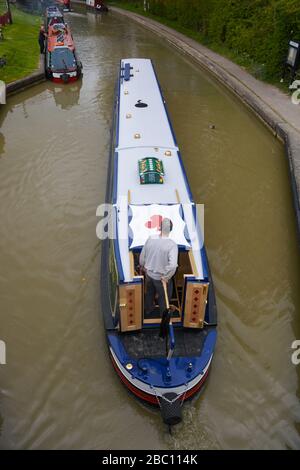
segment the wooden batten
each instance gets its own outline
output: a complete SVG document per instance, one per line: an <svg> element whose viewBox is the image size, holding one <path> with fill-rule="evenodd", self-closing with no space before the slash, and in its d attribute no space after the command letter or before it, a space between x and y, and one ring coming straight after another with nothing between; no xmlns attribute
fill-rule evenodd
<svg viewBox="0 0 300 470"><path fill-rule="evenodd" d="M203 328L208 293L209 283L201 283L187 282L186 287L186 292L184 314L184 327L193 328Z"/></svg>
<svg viewBox="0 0 300 470"><path fill-rule="evenodd" d="M129 251L130 267L130 271L132 279L133 278L135 274L134 263L134 256L132 251Z"/></svg>
<svg viewBox="0 0 300 470"><path fill-rule="evenodd" d="M198 275L198 271L197 269L195 260L194 255L192 250L189 250L189 257L193 273L193 275L197 277Z"/></svg>
<svg viewBox="0 0 300 470"><path fill-rule="evenodd" d="M119 296L120 318L120 328L121 332L136 331L142 329L142 310L143 306L142 289L143 283L129 283L131 284L119 285Z"/></svg>

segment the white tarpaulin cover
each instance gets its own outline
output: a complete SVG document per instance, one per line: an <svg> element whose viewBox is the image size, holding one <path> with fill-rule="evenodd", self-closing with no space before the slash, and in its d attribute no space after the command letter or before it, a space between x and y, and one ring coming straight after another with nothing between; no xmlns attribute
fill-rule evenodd
<svg viewBox="0 0 300 470"><path fill-rule="evenodd" d="M168 205L152 204L150 205L130 205L129 216L131 211L132 218L129 224L130 231L129 234L132 239L130 245L130 249L143 246L149 237L160 233L159 229L161 220L166 217L170 219L173 224L173 228L170 234L170 238L176 242L179 245L190 247L190 245L187 240L184 232L186 225L181 214L181 204Z"/></svg>

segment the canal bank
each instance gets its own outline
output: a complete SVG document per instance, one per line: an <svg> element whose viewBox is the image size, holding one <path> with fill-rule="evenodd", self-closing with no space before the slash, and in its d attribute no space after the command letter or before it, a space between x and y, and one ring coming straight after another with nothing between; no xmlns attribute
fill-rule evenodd
<svg viewBox="0 0 300 470"><path fill-rule="evenodd" d="M13 23L4 27L3 30L4 39L0 43L0 57L4 57L6 61L6 65L0 69L0 79L8 84L14 83L13 89L18 89L18 84L20 79L28 78L29 76L33 75L32 79L27 81L31 82L35 80L36 73L40 72L40 58L38 41L39 27L41 21L40 17L26 13L12 5L12 11Z"/></svg>
<svg viewBox="0 0 300 470"><path fill-rule="evenodd" d="M95 15L82 9L65 15L73 32L79 55L84 59L84 79L66 86L46 81L9 98L7 105L0 109L0 308L1 338L7 345L7 364L1 367L0 402L0 449L196 449L260 448L269 449L300 448L299 421L300 368L293 365L291 343L300 336L300 262L288 169L283 146L242 102L204 70L157 35L119 14ZM99 278L101 245L96 236L96 209L105 199L114 88L120 57L151 57L164 93L195 201L205 204L205 229L206 243L217 296L219 319L217 348L212 371L202 395L185 406L183 421L171 436L167 433L158 411L146 408L128 396L112 369L103 332Z"/></svg>
<svg viewBox="0 0 300 470"><path fill-rule="evenodd" d="M134 20L144 27L164 38L173 46L190 57L212 74L215 78L237 95L272 131L275 136L283 140L289 165L290 177L293 194L295 212L297 221L298 233L300 237L300 104L294 105L290 98L275 87L259 81L249 74L239 66L202 45L196 41L156 21L141 15L113 6L109 6L112 11ZM77 0L76 3L84 3Z"/></svg>
<svg viewBox="0 0 300 470"><path fill-rule="evenodd" d="M37 84L46 80L45 73L45 63L44 56L40 54L39 65L38 70L32 73L27 76L11 82L6 85L6 91L7 97L15 93L22 91L27 88Z"/></svg>

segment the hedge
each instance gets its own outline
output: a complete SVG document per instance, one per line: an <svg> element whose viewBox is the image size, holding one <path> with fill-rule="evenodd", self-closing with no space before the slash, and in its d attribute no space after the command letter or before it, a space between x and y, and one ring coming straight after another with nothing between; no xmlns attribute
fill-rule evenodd
<svg viewBox="0 0 300 470"><path fill-rule="evenodd" d="M300 0L147 0L150 14L173 22L198 34L202 41L207 45L213 45L231 51L235 57L240 58L240 64L244 61L247 65L252 64L252 69L261 79L272 80L280 78L282 71L282 65L287 53L287 46L289 39L300 40ZM123 3L141 10L144 6L144 0L119 0L120 7Z"/></svg>

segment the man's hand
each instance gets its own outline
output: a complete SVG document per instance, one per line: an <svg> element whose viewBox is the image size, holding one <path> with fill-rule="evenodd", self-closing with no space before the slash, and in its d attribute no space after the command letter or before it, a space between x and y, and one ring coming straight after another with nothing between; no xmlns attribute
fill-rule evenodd
<svg viewBox="0 0 300 470"><path fill-rule="evenodd" d="M163 275L161 278L161 281L166 283L167 284L169 280L165 277Z"/></svg>

